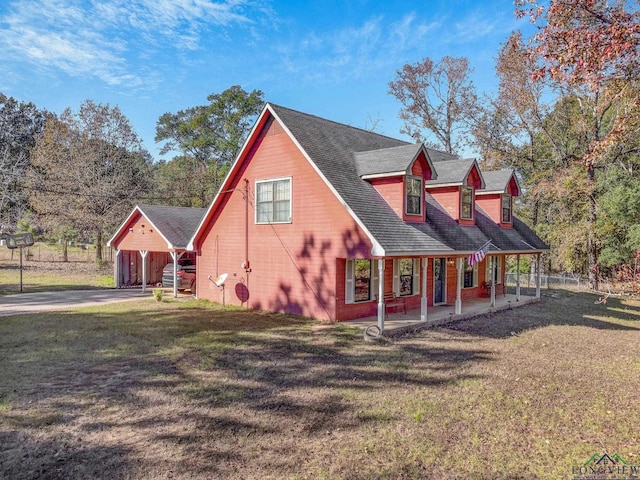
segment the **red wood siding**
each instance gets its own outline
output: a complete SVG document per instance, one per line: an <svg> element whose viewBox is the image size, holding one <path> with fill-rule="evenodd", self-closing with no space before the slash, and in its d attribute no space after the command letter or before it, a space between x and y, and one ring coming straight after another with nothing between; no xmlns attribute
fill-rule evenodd
<svg viewBox="0 0 640 480"><path fill-rule="evenodd" d="M460 220L460 187L456 186L450 186L448 187L428 187L428 191L433 197L445 210L453 219Z"/></svg>
<svg viewBox="0 0 640 480"><path fill-rule="evenodd" d="M404 177L400 176L395 177L390 177L371 179L371 183L374 187L391 207L400 218L404 217Z"/></svg>
<svg viewBox="0 0 640 480"><path fill-rule="evenodd" d="M477 205L481 207L495 223L500 225L503 228L512 228L512 222L502 222L502 194L483 194L481 195L477 195L476 200ZM512 202L512 209L513 207L513 200Z"/></svg>
<svg viewBox="0 0 640 480"><path fill-rule="evenodd" d="M476 202L478 206L483 209L491 219L496 223L501 224L501 194L481 194L476 196Z"/></svg>
<svg viewBox="0 0 640 480"><path fill-rule="evenodd" d="M124 234L113 242L113 247L120 250L145 250L159 252L168 252L167 242L160 235L151 225L147 218L138 212L132 218L127 226L126 224L122 230Z"/></svg>
<svg viewBox="0 0 640 480"><path fill-rule="evenodd" d="M239 190L226 194L225 200L206 227L199 250L198 269L198 297L222 303L224 294L225 303L296 314L329 320L336 319L336 301L344 297L344 268L338 273L340 263L336 258L366 258L370 256L371 244L360 228L295 145L276 122L268 122L258 137L240 168L231 187ZM255 180L290 177L292 192L292 223L255 225ZM246 273L241 264L245 261L245 203L243 199L244 179L249 180L248 248L251 271ZM223 291L207 278L215 278L223 273L230 274Z"/></svg>

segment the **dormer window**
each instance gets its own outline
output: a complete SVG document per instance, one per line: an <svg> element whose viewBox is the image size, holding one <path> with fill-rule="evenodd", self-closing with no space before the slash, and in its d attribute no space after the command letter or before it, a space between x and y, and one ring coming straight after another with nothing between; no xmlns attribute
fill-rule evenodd
<svg viewBox="0 0 640 480"><path fill-rule="evenodd" d="M502 223L511 223L512 219L512 196L508 194L502 194L501 208L502 212Z"/></svg>
<svg viewBox="0 0 640 480"><path fill-rule="evenodd" d="M414 215L422 215L422 210L423 198L422 194L423 190L423 185L421 177L406 176L406 213Z"/></svg>
<svg viewBox="0 0 640 480"><path fill-rule="evenodd" d="M460 219L473 219L473 187L463 186L461 189L461 194Z"/></svg>

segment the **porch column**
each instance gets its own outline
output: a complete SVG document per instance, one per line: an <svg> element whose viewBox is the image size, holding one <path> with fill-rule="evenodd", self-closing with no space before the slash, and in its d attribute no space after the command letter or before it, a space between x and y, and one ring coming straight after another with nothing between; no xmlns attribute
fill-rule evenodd
<svg viewBox="0 0 640 480"><path fill-rule="evenodd" d="M121 267L121 251L120 249L116 249L116 256L114 264L114 282L115 288L120 288L121 284L120 285Z"/></svg>
<svg viewBox="0 0 640 480"><path fill-rule="evenodd" d="M539 253L537 254L536 255L536 298L540 298L541 294L540 290L541 286L541 272L540 274L541 266L541 254Z"/></svg>
<svg viewBox="0 0 640 480"><path fill-rule="evenodd" d="M421 321L426 322L427 320L427 275L428 271L427 266L427 258L421 258L422 280L422 286L421 309Z"/></svg>
<svg viewBox="0 0 640 480"><path fill-rule="evenodd" d="M491 274L491 298L490 307L496 307L496 270L495 272L496 264L496 257L491 255L491 266L490 270Z"/></svg>
<svg viewBox="0 0 640 480"><path fill-rule="evenodd" d="M170 254L173 261L173 297L177 299L177 263L182 256L183 256L184 252L180 253L179 253L175 251L171 251Z"/></svg>
<svg viewBox="0 0 640 480"><path fill-rule="evenodd" d="M516 281L516 301L519 302L520 300L520 254L517 254L517 260Z"/></svg>
<svg viewBox="0 0 640 480"><path fill-rule="evenodd" d="M463 262L463 258L458 257L456 260L456 276L457 280L456 287L455 313L456 314L462 314L461 307L461 292L462 284Z"/></svg>
<svg viewBox="0 0 640 480"><path fill-rule="evenodd" d="M385 313L384 296L384 268L385 270L384 262L385 264L384 258L380 258L382 259L378 259L378 302L377 310L378 320L378 327L381 333L384 331L384 317Z"/></svg>
<svg viewBox="0 0 640 480"><path fill-rule="evenodd" d="M146 258L148 254L148 250L140 250L140 254L142 258L142 293L146 292L147 277L146 264Z"/></svg>

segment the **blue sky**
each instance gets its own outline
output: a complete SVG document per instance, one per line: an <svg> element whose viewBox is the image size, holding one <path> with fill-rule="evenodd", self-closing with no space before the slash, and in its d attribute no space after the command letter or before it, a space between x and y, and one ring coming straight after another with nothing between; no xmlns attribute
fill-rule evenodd
<svg viewBox="0 0 640 480"><path fill-rule="evenodd" d="M358 127L370 127L372 119L378 119L377 131L400 139L399 102L388 93L388 83L405 63L415 63L426 57L437 60L446 55L468 57L474 70L473 78L479 92L495 90L494 62L499 48L511 31L525 25L515 20L512 0L470 0L376 1L192 0L1 0L0 5L0 92L58 113L68 106L76 110L85 99L119 106L156 159L160 147L153 141L157 119L164 113L207 103L206 97L237 84L246 90L261 89L267 101Z"/></svg>

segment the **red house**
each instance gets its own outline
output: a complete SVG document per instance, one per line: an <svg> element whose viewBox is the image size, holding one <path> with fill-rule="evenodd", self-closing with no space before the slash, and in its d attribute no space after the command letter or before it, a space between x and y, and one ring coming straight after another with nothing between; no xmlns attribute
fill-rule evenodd
<svg viewBox="0 0 640 480"><path fill-rule="evenodd" d="M427 319L427 306L451 303L459 314L464 300L490 294L493 301L503 285L505 255L533 254L538 256L549 247L512 213L512 198L521 192L514 171L482 172L474 159L463 159L431 149L267 103L221 187L186 248L196 252L198 261L197 296L217 302L338 321L376 315L382 329L387 307L420 308L422 321ZM469 256L486 246L487 257L471 266ZM218 278L227 273L224 285Z"/></svg>

